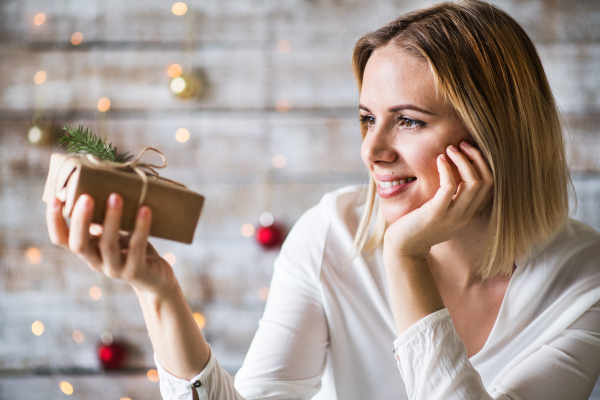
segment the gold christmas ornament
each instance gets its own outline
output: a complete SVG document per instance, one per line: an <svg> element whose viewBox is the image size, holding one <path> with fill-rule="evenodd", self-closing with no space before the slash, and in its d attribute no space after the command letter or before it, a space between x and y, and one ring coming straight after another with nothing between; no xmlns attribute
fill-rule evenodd
<svg viewBox="0 0 600 400"><path fill-rule="evenodd" d="M53 136L52 127L50 124L39 123L33 125L29 130L27 134L28 141L33 145L38 146L45 146L50 144L53 140Z"/></svg>
<svg viewBox="0 0 600 400"><path fill-rule="evenodd" d="M172 79L170 83L170 89L178 98L185 99L189 99L199 97L202 93L204 86L203 78L199 73L189 72L185 72L187 73L182 73L178 76Z"/></svg>

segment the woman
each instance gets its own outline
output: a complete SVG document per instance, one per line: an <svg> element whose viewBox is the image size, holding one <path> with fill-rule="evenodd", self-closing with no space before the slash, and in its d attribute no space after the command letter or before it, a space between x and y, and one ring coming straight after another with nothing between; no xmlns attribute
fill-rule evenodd
<svg viewBox="0 0 600 400"><path fill-rule="evenodd" d="M403 16L358 41L352 61L360 90L360 116L363 134L362 157L372 176L365 205L358 206L362 190L353 186L329 194L297 222L278 256L265 312L242 369L237 373L235 387L212 353L197 327L170 267L147 242L152 211L142 206L130 241L118 238L122 202L117 194L110 197L102 236L89 236L93 200L82 195L73 213L70 232L60 214L61 203L49 204L48 223L51 241L68 247L96 270L130 283L139 297L161 377L161 391L165 399L415 399L587 399L600 372L600 235L585 225L568 219L568 173L557 110L536 50L522 28L499 8L477 1L441 4Z"/></svg>

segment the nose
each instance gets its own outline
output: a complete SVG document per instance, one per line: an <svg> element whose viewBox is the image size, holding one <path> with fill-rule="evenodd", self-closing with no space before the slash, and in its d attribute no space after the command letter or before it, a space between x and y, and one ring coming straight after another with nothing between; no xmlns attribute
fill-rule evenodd
<svg viewBox="0 0 600 400"><path fill-rule="evenodd" d="M397 159L398 155L391 142L392 138L388 129L382 124L375 127L368 132L363 140L361 151L363 160L367 166L385 163L391 163Z"/></svg>

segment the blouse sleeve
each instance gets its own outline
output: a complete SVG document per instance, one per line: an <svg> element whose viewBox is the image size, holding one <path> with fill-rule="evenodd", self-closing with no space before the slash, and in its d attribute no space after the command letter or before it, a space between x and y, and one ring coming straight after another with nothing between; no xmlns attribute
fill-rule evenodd
<svg viewBox="0 0 600 400"><path fill-rule="evenodd" d="M414 325L394 342L394 350L401 374L405 382L409 399L451 399L547 400L560 400L564 399L581 400L588 399L600 373L600 302L594 305L566 330L515 366L489 394L485 388L478 373L468 359L466 347L456 333L447 308L443 309L424 318Z"/></svg>
<svg viewBox="0 0 600 400"><path fill-rule="evenodd" d="M159 373L161 394L165 400L193 400L193 389L197 392L199 400L284 399L310 399L320 390L329 342L328 329L320 291L320 270L328 227L328 222L317 206L304 214L296 224L288 236L276 261L264 314L259 322L259 326L242 367L235 376L235 386L227 372L220 367L212 352L207 367L190 382L171 375L160 366L155 358Z"/></svg>

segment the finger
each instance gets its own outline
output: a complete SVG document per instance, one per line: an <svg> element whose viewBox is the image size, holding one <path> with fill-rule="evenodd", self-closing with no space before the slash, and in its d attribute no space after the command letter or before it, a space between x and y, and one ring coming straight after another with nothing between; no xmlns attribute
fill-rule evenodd
<svg viewBox="0 0 600 400"><path fill-rule="evenodd" d="M138 268L146 264L146 257L147 243L150 231L152 217L150 208L146 206L142 206L138 211L138 213L134 229L131 236L125 269L127 274L134 277Z"/></svg>
<svg viewBox="0 0 600 400"><path fill-rule="evenodd" d="M482 182L482 186L473 201L473 206L470 206L465 212L471 214L476 217L480 216L484 209L493 198L494 190L493 192L494 180L493 174L487 162L480 151L465 141L460 145L462 151L469 159L473 161L473 166L477 173L480 177Z"/></svg>
<svg viewBox="0 0 600 400"><path fill-rule="evenodd" d="M99 251L106 267L113 270L113 273L119 270L121 266L121 258L119 240L119 230L121 222L122 210L122 206L123 202L121 197L115 193L112 193L107 201L107 205L105 215L102 234L99 241Z"/></svg>
<svg viewBox="0 0 600 400"><path fill-rule="evenodd" d="M457 167L459 173L462 181L459 185L455 199L451 207L462 215L467 208L471 206L482 185L482 181L473 166L465 156L466 155L461 154L457 148L450 144L446 150L448 155Z"/></svg>
<svg viewBox="0 0 600 400"><path fill-rule="evenodd" d="M448 160L444 154L441 154L436 160L440 178L440 187L432 199L432 205L437 212L443 213L447 211L452 201L453 196L456 191L456 183Z"/></svg>
<svg viewBox="0 0 600 400"><path fill-rule="evenodd" d="M50 239L53 244L68 247L69 230L62 214L62 207L63 205L56 197L52 197L47 205L46 216L47 227Z"/></svg>
<svg viewBox="0 0 600 400"><path fill-rule="evenodd" d="M91 196L83 194L79 197L73 210L71 221L71 226L68 243L70 250L79 256L91 265L96 266L102 263L97 247L90 241L89 227L91 223L93 212L94 202Z"/></svg>

